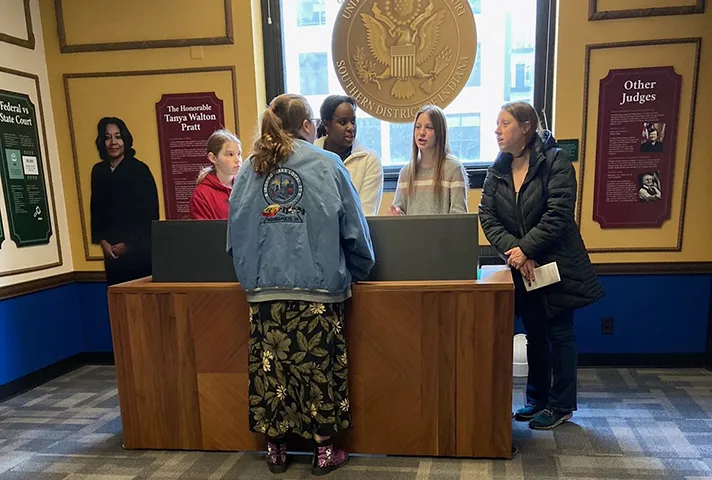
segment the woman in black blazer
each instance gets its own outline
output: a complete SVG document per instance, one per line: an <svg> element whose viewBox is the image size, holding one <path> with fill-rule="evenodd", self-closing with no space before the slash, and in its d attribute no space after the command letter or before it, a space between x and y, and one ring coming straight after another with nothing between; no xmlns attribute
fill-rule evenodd
<svg viewBox="0 0 712 480"><path fill-rule="evenodd" d="M126 125L121 119L114 117L105 117L100 120L97 127L96 144L101 161L94 165L91 175L91 226L92 242L101 245L103 253L108 286L151 275L151 222L159 218L159 210L157 190L153 176L148 166L136 158L133 146L133 138Z"/></svg>

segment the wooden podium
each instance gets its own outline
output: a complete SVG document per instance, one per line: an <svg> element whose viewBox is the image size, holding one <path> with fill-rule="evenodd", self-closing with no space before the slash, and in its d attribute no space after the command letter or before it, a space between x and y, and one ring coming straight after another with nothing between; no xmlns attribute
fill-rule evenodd
<svg viewBox="0 0 712 480"><path fill-rule="evenodd" d="M346 312L350 395L354 428L337 439L354 453L456 457L511 458L511 437L514 289L510 270L502 267L484 270L480 280L464 282L378 282L356 284ZM238 283L152 283L151 278L109 287L109 305L125 448L132 449L158 449L245 451L264 449L264 437L248 431L248 309L244 293Z"/></svg>

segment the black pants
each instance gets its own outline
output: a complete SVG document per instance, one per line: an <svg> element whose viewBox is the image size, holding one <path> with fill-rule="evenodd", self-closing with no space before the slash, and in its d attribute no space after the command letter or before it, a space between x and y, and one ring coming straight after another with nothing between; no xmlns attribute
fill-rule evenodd
<svg viewBox="0 0 712 480"><path fill-rule="evenodd" d="M526 395L528 404L568 413L577 409L577 350L573 328L573 311L568 311L548 319L539 308L527 308L522 311L521 315L527 337L527 350L528 372Z"/></svg>
<svg viewBox="0 0 712 480"><path fill-rule="evenodd" d="M151 275L152 271L150 252L143 251L129 250L124 255L116 259L106 258L104 260L108 286L130 281Z"/></svg>

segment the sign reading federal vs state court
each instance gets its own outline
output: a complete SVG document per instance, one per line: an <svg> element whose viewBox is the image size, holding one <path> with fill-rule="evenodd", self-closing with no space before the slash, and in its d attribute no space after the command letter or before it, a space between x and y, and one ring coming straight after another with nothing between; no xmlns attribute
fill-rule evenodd
<svg viewBox="0 0 712 480"><path fill-rule="evenodd" d="M48 244L52 233L39 138L36 110L28 95L0 89L0 172L2 179L5 202L7 207L10 238L20 247Z"/></svg>

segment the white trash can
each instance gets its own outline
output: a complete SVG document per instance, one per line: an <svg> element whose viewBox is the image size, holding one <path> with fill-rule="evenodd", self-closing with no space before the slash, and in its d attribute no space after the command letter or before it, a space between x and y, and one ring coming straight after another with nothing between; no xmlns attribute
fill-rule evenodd
<svg viewBox="0 0 712 480"><path fill-rule="evenodd" d="M527 377L528 373L527 352L526 353L527 340L525 334L515 334L513 340L514 343L513 348L513 377Z"/></svg>

